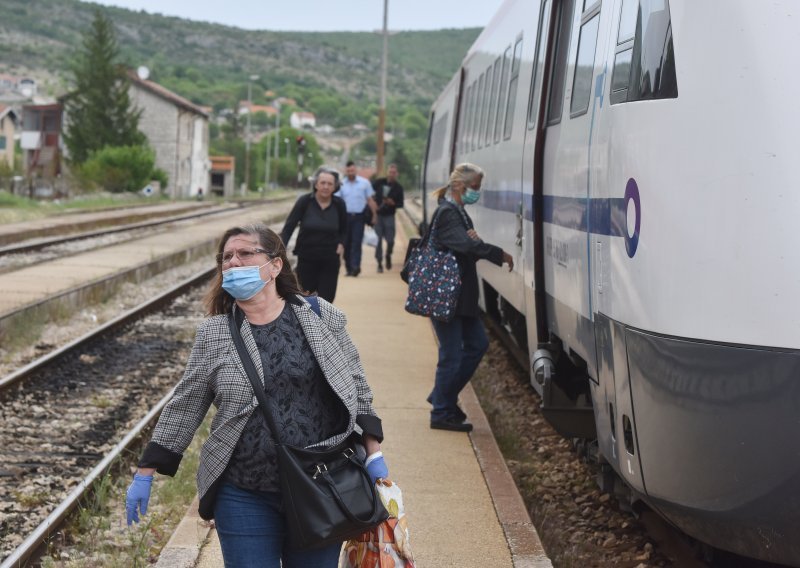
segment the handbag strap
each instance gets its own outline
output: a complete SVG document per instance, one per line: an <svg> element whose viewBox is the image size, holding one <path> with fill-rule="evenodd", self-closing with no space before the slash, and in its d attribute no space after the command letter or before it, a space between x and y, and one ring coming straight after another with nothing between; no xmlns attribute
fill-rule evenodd
<svg viewBox="0 0 800 568"><path fill-rule="evenodd" d="M432 237L436 221L444 208L440 205L434 213L428 230L421 241L418 245L418 248L422 248L427 245ZM466 229L469 230L469 224L465 212L457 204L453 203L453 207L457 210Z"/></svg>
<svg viewBox="0 0 800 568"><path fill-rule="evenodd" d="M277 443L282 443L280 439L280 432L270 410L264 389L259 379L257 370L244 344L240 331L240 327L243 322L243 312L237 308L235 314L229 314L228 321L232 338L240 359L252 386L255 395L270 428ZM321 317L320 306L318 297L314 296L305 297L312 310L319 317Z"/></svg>
<svg viewBox="0 0 800 568"><path fill-rule="evenodd" d="M235 314L229 314L228 321L233 341L241 361L252 386L255 395L269 426L273 433L276 443L281 444L280 436L280 432L269 408L263 386L260 382L256 368L244 344L239 327L243 320L238 316L243 315L241 310L236 310Z"/></svg>

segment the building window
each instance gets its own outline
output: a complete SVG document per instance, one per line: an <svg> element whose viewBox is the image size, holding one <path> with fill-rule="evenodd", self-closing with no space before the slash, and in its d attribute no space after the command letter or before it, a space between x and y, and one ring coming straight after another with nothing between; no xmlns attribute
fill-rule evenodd
<svg viewBox="0 0 800 568"><path fill-rule="evenodd" d="M0 150L5 150L6 148L6 136L2 135L0 135Z"/></svg>

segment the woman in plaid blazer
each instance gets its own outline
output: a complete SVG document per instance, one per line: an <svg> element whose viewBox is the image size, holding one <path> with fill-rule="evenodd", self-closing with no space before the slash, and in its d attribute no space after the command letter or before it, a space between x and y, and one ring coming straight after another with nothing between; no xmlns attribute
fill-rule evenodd
<svg viewBox="0 0 800 568"><path fill-rule="evenodd" d="M138 512L145 513L154 471L174 476L184 452L212 404L217 408L208 438L202 448L197 478L201 518L215 518L226 566L279 566L337 566L339 546L300 551L286 548L273 439L232 339L227 317L240 309L245 317L241 327L242 339L257 369L285 443L321 448L336 445L355 432L366 448L368 470L373 478L389 475L379 447L383 437L381 423L372 406L372 392L366 381L359 356L345 328L345 314L322 299L318 316L305 299L287 259L285 247L279 236L262 224L230 228L222 237L218 248L216 277L205 300L210 316L198 327L195 343L182 378L161 415L126 497L128 523L138 522Z"/></svg>

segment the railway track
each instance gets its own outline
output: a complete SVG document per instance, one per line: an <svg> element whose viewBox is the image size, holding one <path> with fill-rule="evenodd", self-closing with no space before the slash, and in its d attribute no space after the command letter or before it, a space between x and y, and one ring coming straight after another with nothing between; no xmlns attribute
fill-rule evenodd
<svg viewBox="0 0 800 568"><path fill-rule="evenodd" d="M193 327L202 315L197 294L186 294L212 276L213 269L200 272L150 301L130 310L107 324L44 356L0 380L0 413L4 426L0 434L0 556L5 557L0 567L21 566L60 525L90 489L158 414L180 376L192 338L182 330Z"/></svg>
<svg viewBox="0 0 800 568"><path fill-rule="evenodd" d="M77 233L69 233L46 237L29 239L0 247L0 273L44 262L53 258L66 256L115 244L153 233L153 229L166 228L173 224L191 221L205 217L228 214L245 208L281 200L266 200L258 202L240 202L234 205L217 206L187 213L113 226Z"/></svg>

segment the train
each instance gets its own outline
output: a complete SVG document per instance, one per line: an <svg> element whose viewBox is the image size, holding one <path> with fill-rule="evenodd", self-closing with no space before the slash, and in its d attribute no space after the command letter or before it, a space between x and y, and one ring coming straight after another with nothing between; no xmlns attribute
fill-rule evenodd
<svg viewBox="0 0 800 568"><path fill-rule="evenodd" d="M800 6L792 1L753 2L742 0L506 0L465 55L461 66L432 105L421 182L426 219L436 207L430 191L445 184L455 164L472 161L486 171L480 201L468 208L481 238L514 255L514 271L478 262L482 310L508 332L530 363L530 382L541 398L542 412L563 436L593 442L602 488L648 506L706 548L800 567L800 542L793 536L800 522L800 265L797 260L800 201L797 171L800 75L793 71L800 48Z"/></svg>

